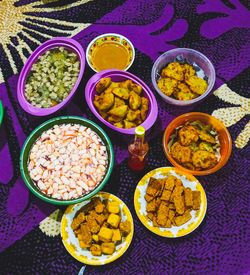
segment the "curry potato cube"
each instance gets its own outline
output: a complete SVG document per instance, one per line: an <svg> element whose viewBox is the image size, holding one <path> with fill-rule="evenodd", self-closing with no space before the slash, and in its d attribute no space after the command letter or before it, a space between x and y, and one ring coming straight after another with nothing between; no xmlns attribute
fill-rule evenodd
<svg viewBox="0 0 250 275"><path fill-rule="evenodd" d="M109 202L107 208L109 213L111 213L118 214L120 210L119 203L117 202Z"/></svg>
<svg viewBox="0 0 250 275"><path fill-rule="evenodd" d="M156 199L153 200L147 203L146 210L148 212L155 212L157 207L156 203Z"/></svg>
<svg viewBox="0 0 250 275"><path fill-rule="evenodd" d="M106 228L107 227L102 227L99 232L98 235L99 240L106 242L107 242L111 241L113 234L113 233L112 229Z"/></svg>
<svg viewBox="0 0 250 275"><path fill-rule="evenodd" d="M107 224L108 222L113 228L117 228L119 225L121 218L119 215L112 213L111 213L108 218L107 220Z"/></svg>
<svg viewBox="0 0 250 275"><path fill-rule="evenodd" d="M121 233L119 229L113 229L113 233L112 242L117 242L121 241L122 238Z"/></svg>
<svg viewBox="0 0 250 275"><path fill-rule="evenodd" d="M174 199L174 203L176 210L177 213L181 215L184 213L185 209L184 200L183 196L175 196Z"/></svg>
<svg viewBox="0 0 250 275"><path fill-rule="evenodd" d="M122 234L122 236L126 236L130 233L131 229L131 225L130 221L127 221L127 220L123 222L120 222L119 228Z"/></svg>
<svg viewBox="0 0 250 275"><path fill-rule="evenodd" d="M189 188L185 188L184 191L185 204L187 208L191 208L193 205L193 194L191 189Z"/></svg>
<svg viewBox="0 0 250 275"><path fill-rule="evenodd" d="M115 244L111 242L105 242L107 243L102 243L101 246L102 253L105 254L110 255L114 253L115 249Z"/></svg>
<svg viewBox="0 0 250 275"><path fill-rule="evenodd" d="M102 214L97 214L95 217L96 220L99 225L102 225L105 220L105 216Z"/></svg>
<svg viewBox="0 0 250 275"><path fill-rule="evenodd" d="M101 256L102 254L102 250L100 245L96 244L92 244L90 248L90 251L93 256Z"/></svg>
<svg viewBox="0 0 250 275"><path fill-rule="evenodd" d="M166 190L166 189L162 192L161 199L162 200L169 201L171 196L171 192L172 193L170 190Z"/></svg>
<svg viewBox="0 0 250 275"><path fill-rule="evenodd" d="M86 243L83 241L79 241L80 247L84 249L87 248L91 247L90 246L90 243Z"/></svg>
<svg viewBox="0 0 250 275"><path fill-rule="evenodd" d="M200 209L201 199L200 191L194 191L192 192L193 196L193 208L194 210L198 210Z"/></svg>
<svg viewBox="0 0 250 275"><path fill-rule="evenodd" d="M154 199L154 197L147 194L146 193L144 197L147 202L149 202Z"/></svg>
<svg viewBox="0 0 250 275"><path fill-rule="evenodd" d="M98 235L94 234L92 236L93 241L97 242L95 243L99 242L99 238Z"/></svg>
<svg viewBox="0 0 250 275"><path fill-rule="evenodd" d="M104 204L101 203L101 204L96 205L95 208L96 213L102 213L104 209L105 205L104 207Z"/></svg>
<svg viewBox="0 0 250 275"><path fill-rule="evenodd" d="M192 216L191 215L189 210L186 210L184 214L180 216L175 217L174 221L175 221L176 226L179 226L184 224L190 220Z"/></svg>
<svg viewBox="0 0 250 275"><path fill-rule="evenodd" d="M89 227L91 232L95 234L99 232L100 228L100 226L95 219L90 217L91 216L88 216L87 223L88 227Z"/></svg>

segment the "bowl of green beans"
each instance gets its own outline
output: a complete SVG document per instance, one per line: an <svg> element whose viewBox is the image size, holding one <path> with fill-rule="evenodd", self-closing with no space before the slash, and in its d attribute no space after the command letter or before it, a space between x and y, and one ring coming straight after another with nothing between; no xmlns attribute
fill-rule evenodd
<svg viewBox="0 0 250 275"><path fill-rule="evenodd" d="M38 47L31 55L28 59L23 68L18 79L17 94L19 103L24 110L29 113L36 116L45 116L53 113L64 107L69 103L76 91L80 83L85 67L85 56L83 48L78 42L70 38L62 38L58 37L47 41Z"/></svg>

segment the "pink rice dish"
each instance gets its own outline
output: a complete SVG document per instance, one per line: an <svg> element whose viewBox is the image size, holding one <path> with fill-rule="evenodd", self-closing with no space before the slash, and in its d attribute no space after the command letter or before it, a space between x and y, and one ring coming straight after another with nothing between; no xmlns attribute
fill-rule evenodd
<svg viewBox="0 0 250 275"><path fill-rule="evenodd" d="M75 199L88 193L99 185L106 173L108 162L108 156L106 147L99 136L92 129L76 124L62 124L56 125L46 131L38 138L31 149L28 162L28 169L31 178L36 185L43 193L56 199L63 200Z"/></svg>

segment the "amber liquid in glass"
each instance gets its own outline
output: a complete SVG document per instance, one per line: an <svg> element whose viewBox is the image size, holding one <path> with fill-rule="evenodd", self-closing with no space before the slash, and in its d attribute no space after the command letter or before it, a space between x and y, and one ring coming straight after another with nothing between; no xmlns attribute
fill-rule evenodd
<svg viewBox="0 0 250 275"><path fill-rule="evenodd" d="M133 143L128 146L129 155L128 164L129 168L133 171L140 171L144 169L146 165L147 161L147 155L149 150L149 146L147 142L144 141L144 135L142 136L138 136L136 135Z"/></svg>

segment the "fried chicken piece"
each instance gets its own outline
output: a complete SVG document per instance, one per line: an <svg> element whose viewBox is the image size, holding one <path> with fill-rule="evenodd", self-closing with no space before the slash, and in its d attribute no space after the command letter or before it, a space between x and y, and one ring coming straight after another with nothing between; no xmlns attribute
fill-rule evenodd
<svg viewBox="0 0 250 275"><path fill-rule="evenodd" d="M149 100L147 98L143 97L141 97L141 118L143 122L145 119L146 119L149 107Z"/></svg>
<svg viewBox="0 0 250 275"><path fill-rule="evenodd" d="M110 86L111 82L111 78L107 77L108 78L103 78L97 83L96 87L96 91L99 95L100 94L106 89Z"/></svg>
<svg viewBox="0 0 250 275"><path fill-rule="evenodd" d="M131 122L135 121L136 120L140 119L141 115L141 111L139 110L134 111L130 109L129 109L127 114L126 119L127 120Z"/></svg>
<svg viewBox="0 0 250 275"><path fill-rule="evenodd" d="M214 167L217 163L218 162L216 157L214 153L211 153L207 151L199 150L195 152L194 151L192 158L192 162L195 167L195 168L202 169L208 169Z"/></svg>
<svg viewBox="0 0 250 275"><path fill-rule="evenodd" d="M199 138L204 141L214 144L216 143L216 142L215 138L211 135L207 133L204 131L199 130Z"/></svg>
<svg viewBox="0 0 250 275"><path fill-rule="evenodd" d="M161 75L163 77L167 77L176 79L178 81L183 81L184 79L185 68L179 63L177 62L171 62L162 70Z"/></svg>
<svg viewBox="0 0 250 275"><path fill-rule="evenodd" d="M98 110L99 111L106 111L110 109L113 106L114 102L114 95L111 93L107 94L103 94L99 96L95 96L94 101L95 102L93 102L95 106Z"/></svg>
<svg viewBox="0 0 250 275"><path fill-rule="evenodd" d="M114 99L114 103L113 108L119 107L120 106L125 105L125 101L124 100L119 98L120 97L115 97Z"/></svg>
<svg viewBox="0 0 250 275"><path fill-rule="evenodd" d="M117 122L113 124L115 127L119 128L123 128L124 126L124 125L123 121L119 121L121 122Z"/></svg>
<svg viewBox="0 0 250 275"><path fill-rule="evenodd" d="M170 154L171 152L172 157L180 163L183 164L181 163L191 162L191 149L188 147L182 146L179 142L175 142L171 147L170 150Z"/></svg>
<svg viewBox="0 0 250 275"><path fill-rule="evenodd" d="M174 79L168 78L160 78L157 83L157 84L159 88L165 95L170 96L177 90L177 86L178 82Z"/></svg>
<svg viewBox="0 0 250 275"><path fill-rule="evenodd" d="M131 90L130 86L131 86L133 82L131 81L133 80L128 79L127 80L119 83L119 87L124 88Z"/></svg>
<svg viewBox="0 0 250 275"><path fill-rule="evenodd" d="M140 95L142 91L142 87L139 85L133 82L131 82L129 86L129 89L133 91L139 95Z"/></svg>
<svg viewBox="0 0 250 275"><path fill-rule="evenodd" d="M200 191L192 191L193 197L193 208L194 210L198 210L200 209L201 199Z"/></svg>
<svg viewBox="0 0 250 275"><path fill-rule="evenodd" d="M127 115L128 110L128 106L127 105L123 105L115 108L113 108L107 113L110 115L114 117L123 118Z"/></svg>
<svg viewBox="0 0 250 275"><path fill-rule="evenodd" d="M187 126L183 126L178 132L178 136L180 140L180 144L184 146L188 146L189 145L193 142L197 142L199 138L199 134L196 128L190 125L185 125Z"/></svg>
<svg viewBox="0 0 250 275"><path fill-rule="evenodd" d="M127 129L133 128L137 126L136 125L134 122L127 121L129 120L125 120L123 121L124 123L124 128Z"/></svg>
<svg viewBox="0 0 250 275"><path fill-rule="evenodd" d="M183 196L174 196L174 203L176 210L177 213L181 215L184 213L185 209L184 200Z"/></svg>
<svg viewBox="0 0 250 275"><path fill-rule="evenodd" d="M208 85L207 81L203 80L205 79L200 78L195 75L190 77L186 80L186 82L190 87L191 90L195 93L199 95L202 95L207 89Z"/></svg>
<svg viewBox="0 0 250 275"><path fill-rule="evenodd" d="M184 224L189 221L192 217L189 210L186 210L183 215L175 217L174 220L176 226L180 226Z"/></svg>
<svg viewBox="0 0 250 275"><path fill-rule="evenodd" d="M188 187L189 188L185 188L184 190L185 206L188 208L192 208L193 204L193 195L192 190Z"/></svg>

